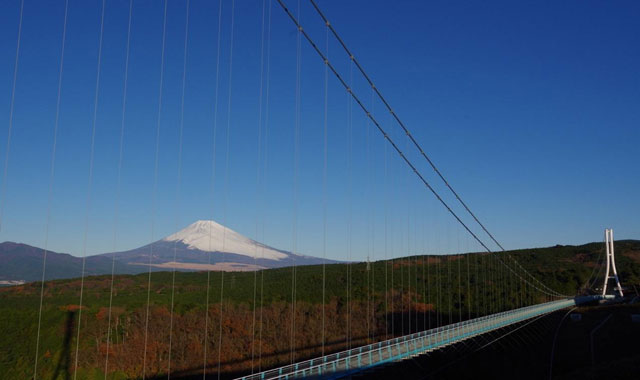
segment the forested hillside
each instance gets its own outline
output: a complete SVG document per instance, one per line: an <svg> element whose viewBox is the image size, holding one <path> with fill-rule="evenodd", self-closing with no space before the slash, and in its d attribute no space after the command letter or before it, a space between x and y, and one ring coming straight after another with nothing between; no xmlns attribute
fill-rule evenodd
<svg viewBox="0 0 640 380"><path fill-rule="evenodd" d="M366 263L303 266L295 268L295 293L292 293L293 267L251 272L176 273L171 346L171 370L174 377L202 374L205 356L207 372L216 373L219 365L223 378L291 362L292 330L294 334L295 360L321 354L323 315L325 328L325 353L368 342L550 299L517 277L520 272L507 269L501 262L512 263L511 256L543 283L564 294L574 295L600 286L604 274L601 266L603 243L521 250L498 254L477 253L442 256L416 256ZM107 373L110 380L141 377L145 347L145 328L147 332L146 377L166 375L169 359L172 282L172 272L153 272L148 293L148 274L115 276L112 291L110 275L85 277L82 311L79 306L81 279L50 281L45 283L38 360L38 379L62 379L74 371L76 343L79 329L78 379L104 379L107 350L109 354ZM5 379L24 379L33 376L41 282L0 288L0 371ZM632 291L640 282L640 241L617 241L616 258L623 285ZM147 322L147 296L150 301ZM323 270L325 291L323 304Z"/></svg>

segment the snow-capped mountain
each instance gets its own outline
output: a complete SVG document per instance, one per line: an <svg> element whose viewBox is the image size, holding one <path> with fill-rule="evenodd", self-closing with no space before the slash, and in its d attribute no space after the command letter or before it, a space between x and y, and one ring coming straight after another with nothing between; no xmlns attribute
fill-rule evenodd
<svg viewBox="0 0 640 380"><path fill-rule="evenodd" d="M299 265L321 264L326 261L320 258L295 254L268 246L247 237L214 221L200 220L173 234L151 244L132 250L121 252L102 254L109 257L115 256L116 260L132 265L165 269L174 268L182 270L222 270L226 271L253 270ZM337 261L327 260L327 264Z"/></svg>
<svg viewBox="0 0 640 380"><path fill-rule="evenodd" d="M307 265L337 262L308 256L294 254L265 245L213 221L198 221L165 238L145 246L127 251L88 256L84 267L82 258L64 253L47 252L47 264L46 279L80 278L83 266L87 275L109 274L113 265L116 274L133 274L146 272L150 269L154 271L178 270L189 271L248 271L297 265ZM42 262L45 250L24 244L5 242L0 244L0 286L17 282L27 282L40 280L42 275Z"/></svg>
<svg viewBox="0 0 640 380"><path fill-rule="evenodd" d="M207 252L223 252L265 259L276 260L282 260L288 258L288 253L274 249L244 236L214 221L200 220L190 225L182 230L163 239L164 242L180 242L186 245L189 249Z"/></svg>

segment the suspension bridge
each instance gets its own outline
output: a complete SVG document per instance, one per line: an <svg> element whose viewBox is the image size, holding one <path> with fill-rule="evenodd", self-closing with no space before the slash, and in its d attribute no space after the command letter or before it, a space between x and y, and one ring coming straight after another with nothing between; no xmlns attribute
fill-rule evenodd
<svg viewBox="0 0 640 380"><path fill-rule="evenodd" d="M29 362L31 379L43 378L50 363L52 340L43 327L61 310L69 312L65 368L75 378L94 378L82 368L94 368L101 378L155 378L187 371L193 378L237 377L244 380L348 377L489 334L502 334L552 313L578 306L625 299L614 256L613 230L607 229L602 254L581 289L572 289L504 247L468 204L428 153L413 126L406 124L346 40L315 0L266 0L247 3L226 0L204 5L194 1L156 1L153 5L99 0L95 68L89 114L88 167L79 279L69 284L48 281L49 238L53 235L59 136L68 66L90 65L77 55L67 57L69 23L75 17L73 0L56 2L60 33L50 145L49 178L43 215L45 229L39 281L23 286L38 299L27 319L34 329ZM220 224L204 221L157 242L164 188L173 187L173 226L184 222L187 199L199 197L185 186L189 159L209 162L210 187L202 202L223 224L232 219L228 204L236 191L230 182L255 187L254 241ZM135 262L145 278L138 286L145 295L128 318L119 291L133 298L134 288L125 288L132 280L116 270L124 247L119 243L128 210L121 198L142 173L152 173L148 192L151 239L141 250L145 262ZM25 28L38 28L28 17L34 10L26 0L16 2L17 29L0 204L0 225L3 230L12 223L2 212L11 200L6 189L12 178L11 140L21 124L14 125L14 108L27 100L16 98ZM113 254L106 255L110 268L98 279L109 285L97 297L90 270L91 209L113 211ZM148 95L130 82L149 73L139 68L130 77L131 53L146 46L149 38L158 43L157 103L139 102ZM189 111L187 87L211 79L210 123L202 128L213 143L203 144L205 135L189 134ZM277 250L258 241L279 227L269 221L270 204L278 208L291 206L291 248ZM143 138L152 141L150 166L142 168L125 152L140 141L132 130L145 119L154 119ZM300 222L304 213L313 214L319 257L309 259ZM99 117L105 89L120 81L121 100L108 122ZM94 199L104 185L96 177L107 165L114 174L113 196L108 202ZM206 285L182 286L181 268L206 274ZM198 32L212 36L209 55L197 53L190 45ZM56 287L77 287L78 300L54 299ZM154 31L132 37L132 27L155 17ZM257 96L250 102L234 98L235 91L245 93L250 80ZM239 104L257 111L253 121L232 112ZM179 249L201 252L201 262L187 263ZM273 54L272 49L283 44L293 53L289 60ZM252 39L252 53L238 51L238 38ZM276 197L271 193L290 180L290 196ZM121 47L118 62L106 52L110 43ZM193 60L211 58L212 67L194 68ZM97 166L101 149L113 148L112 155ZM115 125L110 136L100 132L101 123ZM252 141L250 147L233 144L233 138ZM242 123L257 126L251 134L237 126ZM173 106L174 118L167 122L162 116ZM243 23L237 18L252 12L257 16ZM174 181L162 177L169 169L177 173ZM266 268L279 260L288 263L275 270ZM240 161L238 173L229 170L232 160ZM125 28L108 27L117 16ZM125 175L128 163L140 171ZM245 164L250 150L256 166ZM168 307L163 309L158 297L165 296ZM284 149L287 159L272 153ZM213 244L219 230L220 246Z"/></svg>

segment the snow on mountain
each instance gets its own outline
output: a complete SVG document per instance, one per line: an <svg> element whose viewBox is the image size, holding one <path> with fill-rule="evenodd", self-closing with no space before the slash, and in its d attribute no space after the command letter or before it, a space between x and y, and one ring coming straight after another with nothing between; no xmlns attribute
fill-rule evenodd
<svg viewBox="0 0 640 380"><path fill-rule="evenodd" d="M190 249L208 252L219 252L232 253L245 256L275 260L287 259L288 255L283 252L262 244L242 235L239 233L213 221L207 220L200 220L190 225L176 233L165 238L161 241L170 242L182 242Z"/></svg>

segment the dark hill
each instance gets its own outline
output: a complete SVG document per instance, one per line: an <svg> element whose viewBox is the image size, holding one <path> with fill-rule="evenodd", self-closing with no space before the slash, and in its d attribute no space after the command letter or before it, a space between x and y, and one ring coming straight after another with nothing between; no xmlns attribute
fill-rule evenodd
<svg viewBox="0 0 640 380"><path fill-rule="evenodd" d="M45 253L43 249L19 243L9 242L0 243L0 281L21 281L25 282L38 281L42 279L43 258ZM48 280L81 276L82 266L82 259L69 254L47 251L45 279ZM85 270L87 275L94 275L111 273L112 260L107 257L92 257L87 258ZM120 263L116 263L116 273L138 273L144 270L133 271Z"/></svg>

